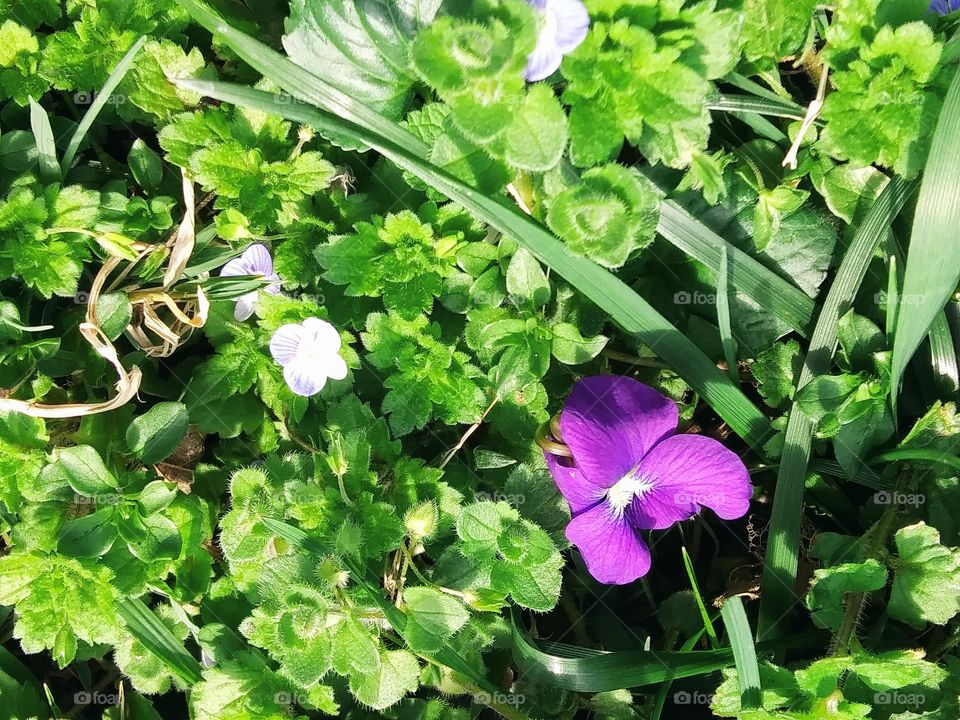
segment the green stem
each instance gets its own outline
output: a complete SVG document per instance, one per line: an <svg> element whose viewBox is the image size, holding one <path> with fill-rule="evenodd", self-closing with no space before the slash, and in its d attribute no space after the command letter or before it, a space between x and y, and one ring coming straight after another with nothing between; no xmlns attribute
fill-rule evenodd
<svg viewBox="0 0 960 720"><path fill-rule="evenodd" d="M834 655L845 655L849 653L849 647L862 611L867 594L863 592L849 593L846 597L845 608L840 627L836 637ZM867 559L877 559L884 547L896 514L896 504L889 503L880 518L868 532L869 539L866 546L865 555Z"/></svg>
<svg viewBox="0 0 960 720"><path fill-rule="evenodd" d="M944 464L960 471L960 457L952 456L940 451L929 449L912 449L908 448L891 450L874 456L865 463L870 466L886 462L918 460Z"/></svg>

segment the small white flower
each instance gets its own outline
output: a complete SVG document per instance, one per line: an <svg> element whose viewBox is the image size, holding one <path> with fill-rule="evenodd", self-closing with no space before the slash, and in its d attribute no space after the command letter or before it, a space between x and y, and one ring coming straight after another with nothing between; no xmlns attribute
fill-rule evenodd
<svg viewBox="0 0 960 720"><path fill-rule="evenodd" d="M270 352L276 362L282 367L286 383L295 394L306 397L314 395L324 387L328 378L336 380L344 379L348 371L346 363L340 354L341 340L339 333L330 323L312 316L299 324L284 324L274 333L270 341Z"/></svg>
<svg viewBox="0 0 960 720"><path fill-rule="evenodd" d="M241 256L230 261L224 266L220 273L220 277L230 277L252 275L260 275L273 282L263 290L270 294L279 294L281 290L279 277L273 270L272 259L267 248L261 244L252 244ZM239 323L248 319L253 314L259 291L254 291L241 296L236 302L234 316Z"/></svg>

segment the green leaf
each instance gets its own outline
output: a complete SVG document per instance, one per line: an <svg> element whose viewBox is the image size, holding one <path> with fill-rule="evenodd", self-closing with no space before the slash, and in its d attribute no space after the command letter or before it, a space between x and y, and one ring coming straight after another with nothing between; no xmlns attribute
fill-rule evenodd
<svg viewBox="0 0 960 720"><path fill-rule="evenodd" d="M468 209L478 213L494 227L519 239L539 259L581 290L627 332L646 340L742 437L755 446L760 446L770 431L769 422L692 342L675 329L647 303L624 284L591 262L572 256L537 223L494 200L480 196L425 162L428 149L399 127L297 68L259 43L230 28L193 0L180 0L200 22L228 39L234 49L280 84L323 106L326 112L290 106L265 93L216 84L189 84L197 91L216 95L226 100L258 105L324 128L347 133L362 140ZM342 120L328 112L334 108L347 115Z"/></svg>
<svg viewBox="0 0 960 720"><path fill-rule="evenodd" d="M406 604L407 622L405 628L405 638L411 648L416 651L435 652L441 648L445 640L450 638L469 620L469 613L461 601L451 596L426 587L413 587L405 591L404 598Z"/></svg>
<svg viewBox="0 0 960 720"><path fill-rule="evenodd" d="M843 617L845 594L850 593L863 593L878 590L886 585L887 571L877 560L872 559L859 563L846 563L818 569L814 572L814 579L806 598L806 602L814 621L818 626L836 631L840 629Z"/></svg>
<svg viewBox="0 0 960 720"><path fill-rule="evenodd" d="M378 644L375 638L355 619L351 618L346 620L337 627L332 639L332 649L331 660L334 670L341 675L363 675L376 672L380 663Z"/></svg>
<svg viewBox="0 0 960 720"><path fill-rule="evenodd" d="M59 543L60 552L71 557L84 558L98 558L107 552L113 545L117 537L117 530L114 520L115 509L111 507L107 507L85 516L68 521L64 526L60 534Z"/></svg>
<svg viewBox="0 0 960 720"><path fill-rule="evenodd" d="M894 538L900 556L895 566L894 579L888 609L891 616L919 628L926 622L944 625L960 611L960 549L944 547L940 542L940 532L921 522L898 530Z"/></svg>
<svg viewBox="0 0 960 720"><path fill-rule="evenodd" d="M580 184L564 191L551 200L547 220L551 229L564 239L573 253L594 259L604 266L614 268L622 266L634 251L650 244L654 238L659 213L657 196L645 178L636 171L613 163L583 173Z"/></svg>
<svg viewBox="0 0 960 720"><path fill-rule="evenodd" d="M507 161L515 167L532 172L545 172L558 165L566 145L568 136L566 113L548 84L535 84L528 92L514 115L513 121L507 131L505 153Z"/></svg>
<svg viewBox="0 0 960 720"><path fill-rule="evenodd" d="M413 81L407 70L407 55L412 19L401 15L398 8L383 0L293 0L283 40L284 48L293 61L343 92L348 93L393 119L399 118L410 94ZM429 16L420 20L429 22Z"/></svg>
<svg viewBox="0 0 960 720"><path fill-rule="evenodd" d="M907 365L960 280L960 246L956 241L956 229L960 223L960 197L956 191L960 181L960 166L951 160L960 153L960 71L956 71L936 127L917 202L901 294L916 300L908 306L900 305L902 319L897 322L893 346L891 384L895 398Z"/></svg>
<svg viewBox="0 0 960 720"><path fill-rule="evenodd" d="M163 163L159 155L139 137L133 144L128 154L127 161L132 175L141 187L148 190L155 190L163 179Z"/></svg>
<svg viewBox="0 0 960 720"><path fill-rule="evenodd" d="M801 370L803 359L800 345L795 339L784 342L779 342L769 349L759 353L750 367L751 372L759 384L758 390L768 405L774 408L783 408L787 401L793 398L796 382Z"/></svg>
<svg viewBox="0 0 960 720"><path fill-rule="evenodd" d="M152 407L148 412L134 419L126 433L126 442L133 452L146 464L153 464L166 458L173 452L185 435L188 428L189 416L186 406L177 402L161 402Z"/></svg>
<svg viewBox="0 0 960 720"><path fill-rule="evenodd" d="M58 449L54 465L57 470L63 473L64 477L75 492L88 497L93 497L110 494L118 488L117 480L107 469L100 456L94 448L84 445L74 447Z"/></svg>
<svg viewBox="0 0 960 720"><path fill-rule="evenodd" d="M140 600L128 598L118 602L118 611L128 629L137 639L147 651L157 656L174 675L191 686L201 681L202 673L200 664L184 647L182 641L175 636L167 625Z"/></svg>
<svg viewBox="0 0 960 720"><path fill-rule="evenodd" d="M414 655L404 650L381 651L379 667L374 672L358 675L352 675L350 679L350 688L358 701L376 710L381 710L396 704L409 692L413 692L418 688L420 668Z"/></svg>
<svg viewBox="0 0 960 720"><path fill-rule="evenodd" d="M601 334L591 338L583 338L578 327L570 323L558 323L552 327L553 337L551 352L560 362L569 365L575 365L587 362L597 356L606 345L609 339Z"/></svg>
<svg viewBox="0 0 960 720"><path fill-rule="evenodd" d="M539 308L549 302L551 295L551 290L549 282L535 257L525 248L519 247L511 259L506 272L506 285L508 293L520 304L530 304L534 308Z"/></svg>
<svg viewBox="0 0 960 720"><path fill-rule="evenodd" d="M57 159L57 154L55 141L49 118L46 111L36 102L31 99L30 104L30 121L38 153L41 179L45 182L50 183L60 180L60 166Z"/></svg>
<svg viewBox="0 0 960 720"><path fill-rule="evenodd" d="M96 314L97 321L106 336L112 340L116 340L126 329L132 318L132 305L125 293L115 292L102 295L97 299Z"/></svg>

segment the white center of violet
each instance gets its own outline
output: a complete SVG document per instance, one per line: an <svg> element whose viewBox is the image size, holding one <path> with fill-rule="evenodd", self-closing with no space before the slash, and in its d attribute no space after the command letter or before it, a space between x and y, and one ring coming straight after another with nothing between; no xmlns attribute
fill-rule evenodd
<svg viewBox="0 0 960 720"><path fill-rule="evenodd" d="M653 483L631 472L607 490L606 497L607 503L616 519L621 519L626 509L635 497L639 497L653 487Z"/></svg>

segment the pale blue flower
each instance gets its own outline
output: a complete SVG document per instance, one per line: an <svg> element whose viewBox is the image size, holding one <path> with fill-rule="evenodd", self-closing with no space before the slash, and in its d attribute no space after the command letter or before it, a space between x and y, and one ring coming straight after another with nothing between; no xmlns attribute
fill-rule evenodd
<svg viewBox="0 0 960 720"><path fill-rule="evenodd" d="M339 333L330 323L315 317L311 317L298 324L284 324L273 334L269 346L272 357L282 367L285 381L295 394L308 397L320 392L328 379L340 380L345 378L348 371L346 363L340 354L341 340Z"/></svg>
<svg viewBox="0 0 960 720"><path fill-rule="evenodd" d="M545 79L555 72L560 66L563 56L570 53L583 42L588 33L590 21L588 11L581 0L526 0L539 12L540 28L536 47L528 57L527 64L524 75L527 81L533 82Z"/></svg>
<svg viewBox="0 0 960 720"><path fill-rule="evenodd" d="M263 289L268 293L276 295L280 293L281 289L279 276L273 271L273 262L268 250L263 244L251 244L241 256L230 261L224 266L220 273L220 277L229 277L253 275L260 275L273 282ZM258 297L258 291L254 291L240 297L236 302L234 316L239 323L252 316Z"/></svg>
<svg viewBox="0 0 960 720"><path fill-rule="evenodd" d="M929 11L941 15L945 15L960 10L960 0L932 0L929 6Z"/></svg>

